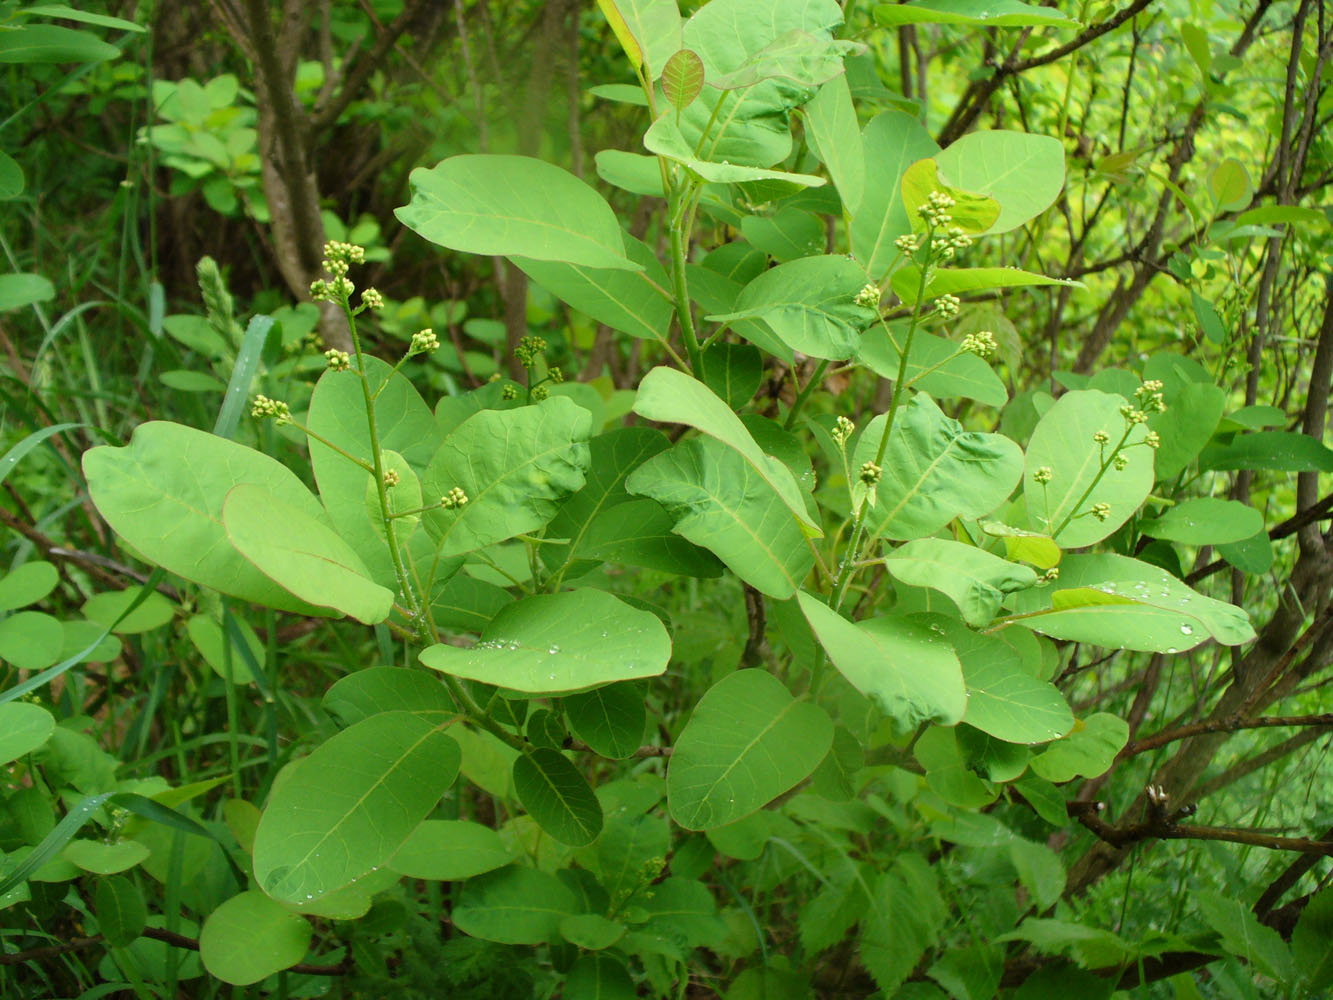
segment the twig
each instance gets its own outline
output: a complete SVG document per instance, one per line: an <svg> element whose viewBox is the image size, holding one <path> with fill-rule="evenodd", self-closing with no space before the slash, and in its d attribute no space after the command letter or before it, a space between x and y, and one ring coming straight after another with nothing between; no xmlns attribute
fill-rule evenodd
<svg viewBox="0 0 1333 1000"><path fill-rule="evenodd" d="M1285 726L1304 727L1308 726L1321 727L1333 726L1333 712L1314 715L1261 717L1248 719L1242 718L1212 719L1188 724L1128 743L1117 756L1118 760L1146 752L1177 741L1208 733L1231 732L1252 729Z"/></svg>
<svg viewBox="0 0 1333 1000"><path fill-rule="evenodd" d="M1167 815L1162 812L1142 822L1123 827L1112 825L1101 818L1102 803L1074 801L1066 805L1070 814L1101 840L1117 848L1148 840L1190 839L1218 841L1333 857L1333 841L1294 837L1283 837L1243 828L1215 827L1178 823L1177 817L1188 814L1192 807Z"/></svg>

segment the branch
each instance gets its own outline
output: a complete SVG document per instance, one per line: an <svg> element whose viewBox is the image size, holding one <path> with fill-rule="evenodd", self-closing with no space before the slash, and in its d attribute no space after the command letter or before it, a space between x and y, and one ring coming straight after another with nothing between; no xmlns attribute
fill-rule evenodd
<svg viewBox="0 0 1333 1000"><path fill-rule="evenodd" d="M1203 826L1179 823L1177 819L1192 812L1194 807L1188 806L1168 816L1162 807L1166 799L1160 799L1155 803L1149 801L1150 813L1148 820L1125 827L1114 826L1101 818L1103 803L1070 801L1067 806L1069 813L1081 824L1101 840L1117 848L1148 840L1209 840L1333 857L1333 841L1306 838L1277 836L1250 829Z"/></svg>
<svg viewBox="0 0 1333 1000"><path fill-rule="evenodd" d="M310 124L312 131L326 128L333 124L356 97L374 72L379 69L385 57L416 17L425 4L425 0L408 0L400 13L387 27L382 29L369 52L360 52L352 61L334 95L326 101L322 99L310 115Z"/></svg>
<svg viewBox="0 0 1333 1000"><path fill-rule="evenodd" d="M1129 742L1117 756L1118 760L1146 752L1177 741L1208 733L1233 732L1250 729L1286 726L1304 727L1309 726L1320 727L1333 726L1333 712L1315 715L1262 717L1249 719L1235 718L1205 720L1166 730L1140 740Z"/></svg>

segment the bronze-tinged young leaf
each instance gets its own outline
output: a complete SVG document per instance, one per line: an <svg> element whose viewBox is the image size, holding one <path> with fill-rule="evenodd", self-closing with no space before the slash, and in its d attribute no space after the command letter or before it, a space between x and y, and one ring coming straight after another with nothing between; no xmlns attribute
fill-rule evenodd
<svg viewBox="0 0 1333 1000"><path fill-rule="evenodd" d="M704 65L698 54L688 49L681 49L671 56L663 68L661 81L664 93L672 106L679 110L686 108L696 99L703 87L705 75Z"/></svg>

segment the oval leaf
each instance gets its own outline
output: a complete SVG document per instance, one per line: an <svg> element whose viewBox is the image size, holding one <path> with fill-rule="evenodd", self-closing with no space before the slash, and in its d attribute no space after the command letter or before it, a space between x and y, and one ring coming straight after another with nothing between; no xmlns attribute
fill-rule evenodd
<svg viewBox="0 0 1333 1000"><path fill-rule="evenodd" d="M546 872L512 866L469 880L464 886L450 917L459 929L474 937L506 944L540 944L557 936L561 920L579 909L573 893L561 880Z"/></svg>
<svg viewBox="0 0 1333 1000"><path fill-rule="evenodd" d="M407 712L386 712L368 718L333 737L293 767L276 790L263 815L255 836L254 871L261 888L275 899L292 902L308 901L335 891L387 862L437 803L457 775L461 758L458 744L442 731L442 726Z"/></svg>
<svg viewBox="0 0 1333 1000"><path fill-rule="evenodd" d="M200 931L199 946L201 961L211 974L224 982L236 985L252 984L299 963L309 948L312 932L309 922L257 891L246 891L230 898L210 914Z"/></svg>
<svg viewBox="0 0 1333 1000"><path fill-rule="evenodd" d="M512 853L495 830L477 823L464 821L426 820L415 829L388 863L388 867L399 874L412 878L443 881L463 880L504 866L513 861Z"/></svg>
<svg viewBox="0 0 1333 1000"><path fill-rule="evenodd" d="M539 747L517 757L513 769L514 788L520 802L542 829L556 840L573 847L585 846L595 840L602 828L603 818L601 805L588 781L571 761L555 749Z"/></svg>
<svg viewBox="0 0 1333 1000"><path fill-rule="evenodd" d="M661 81L664 93L672 106L679 110L683 110L695 100L703 87L705 71L703 63L698 54L688 49L681 49L670 57L663 68Z"/></svg>
<svg viewBox="0 0 1333 1000"><path fill-rule="evenodd" d="M433 645L420 653L422 664L448 674L528 693L547 693L584 690L612 682L659 675L665 670L671 654L671 641L661 621L651 613L634 609L602 590L584 589L554 594L531 596L503 608L483 631L481 641L467 649L444 644Z"/></svg>
<svg viewBox="0 0 1333 1000"><path fill-rule="evenodd" d="M763 671L748 668L726 676L704 694L675 745L668 772L669 809L674 819L688 830L703 830L725 825L750 814L803 780L818 766L832 743L833 725L822 708L809 702L795 700L780 681Z"/></svg>
<svg viewBox="0 0 1333 1000"><path fill-rule="evenodd" d="M46 709L34 704L18 701L13 701L0 705L0 765L7 764L41 746L50 738L55 726L54 717Z"/></svg>

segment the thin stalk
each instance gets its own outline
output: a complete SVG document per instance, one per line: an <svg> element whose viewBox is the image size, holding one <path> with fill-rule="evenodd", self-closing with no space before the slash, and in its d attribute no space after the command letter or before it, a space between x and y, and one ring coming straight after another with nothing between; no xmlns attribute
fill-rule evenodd
<svg viewBox="0 0 1333 1000"><path fill-rule="evenodd" d="M686 192L673 191L670 228L670 242L673 286L676 302L676 310L691 369L696 377L702 377L701 353L691 311L686 271L686 257L689 239L688 223L686 219L690 188L687 183Z"/></svg>
<svg viewBox="0 0 1333 1000"><path fill-rule="evenodd" d="M1051 534L1052 540L1059 535L1074 517L1083 504L1096 488L1108 469L1112 466L1115 457L1123 448L1135 425L1129 424L1126 429L1120 441L1112 452L1110 457L1102 463L1098 472L1092 481L1072 507L1059 526Z"/></svg>
<svg viewBox="0 0 1333 1000"><path fill-rule="evenodd" d="M822 360L806 384L799 392L784 422L784 430L791 430L797 417L814 389L819 385L830 363L828 360Z"/></svg>

